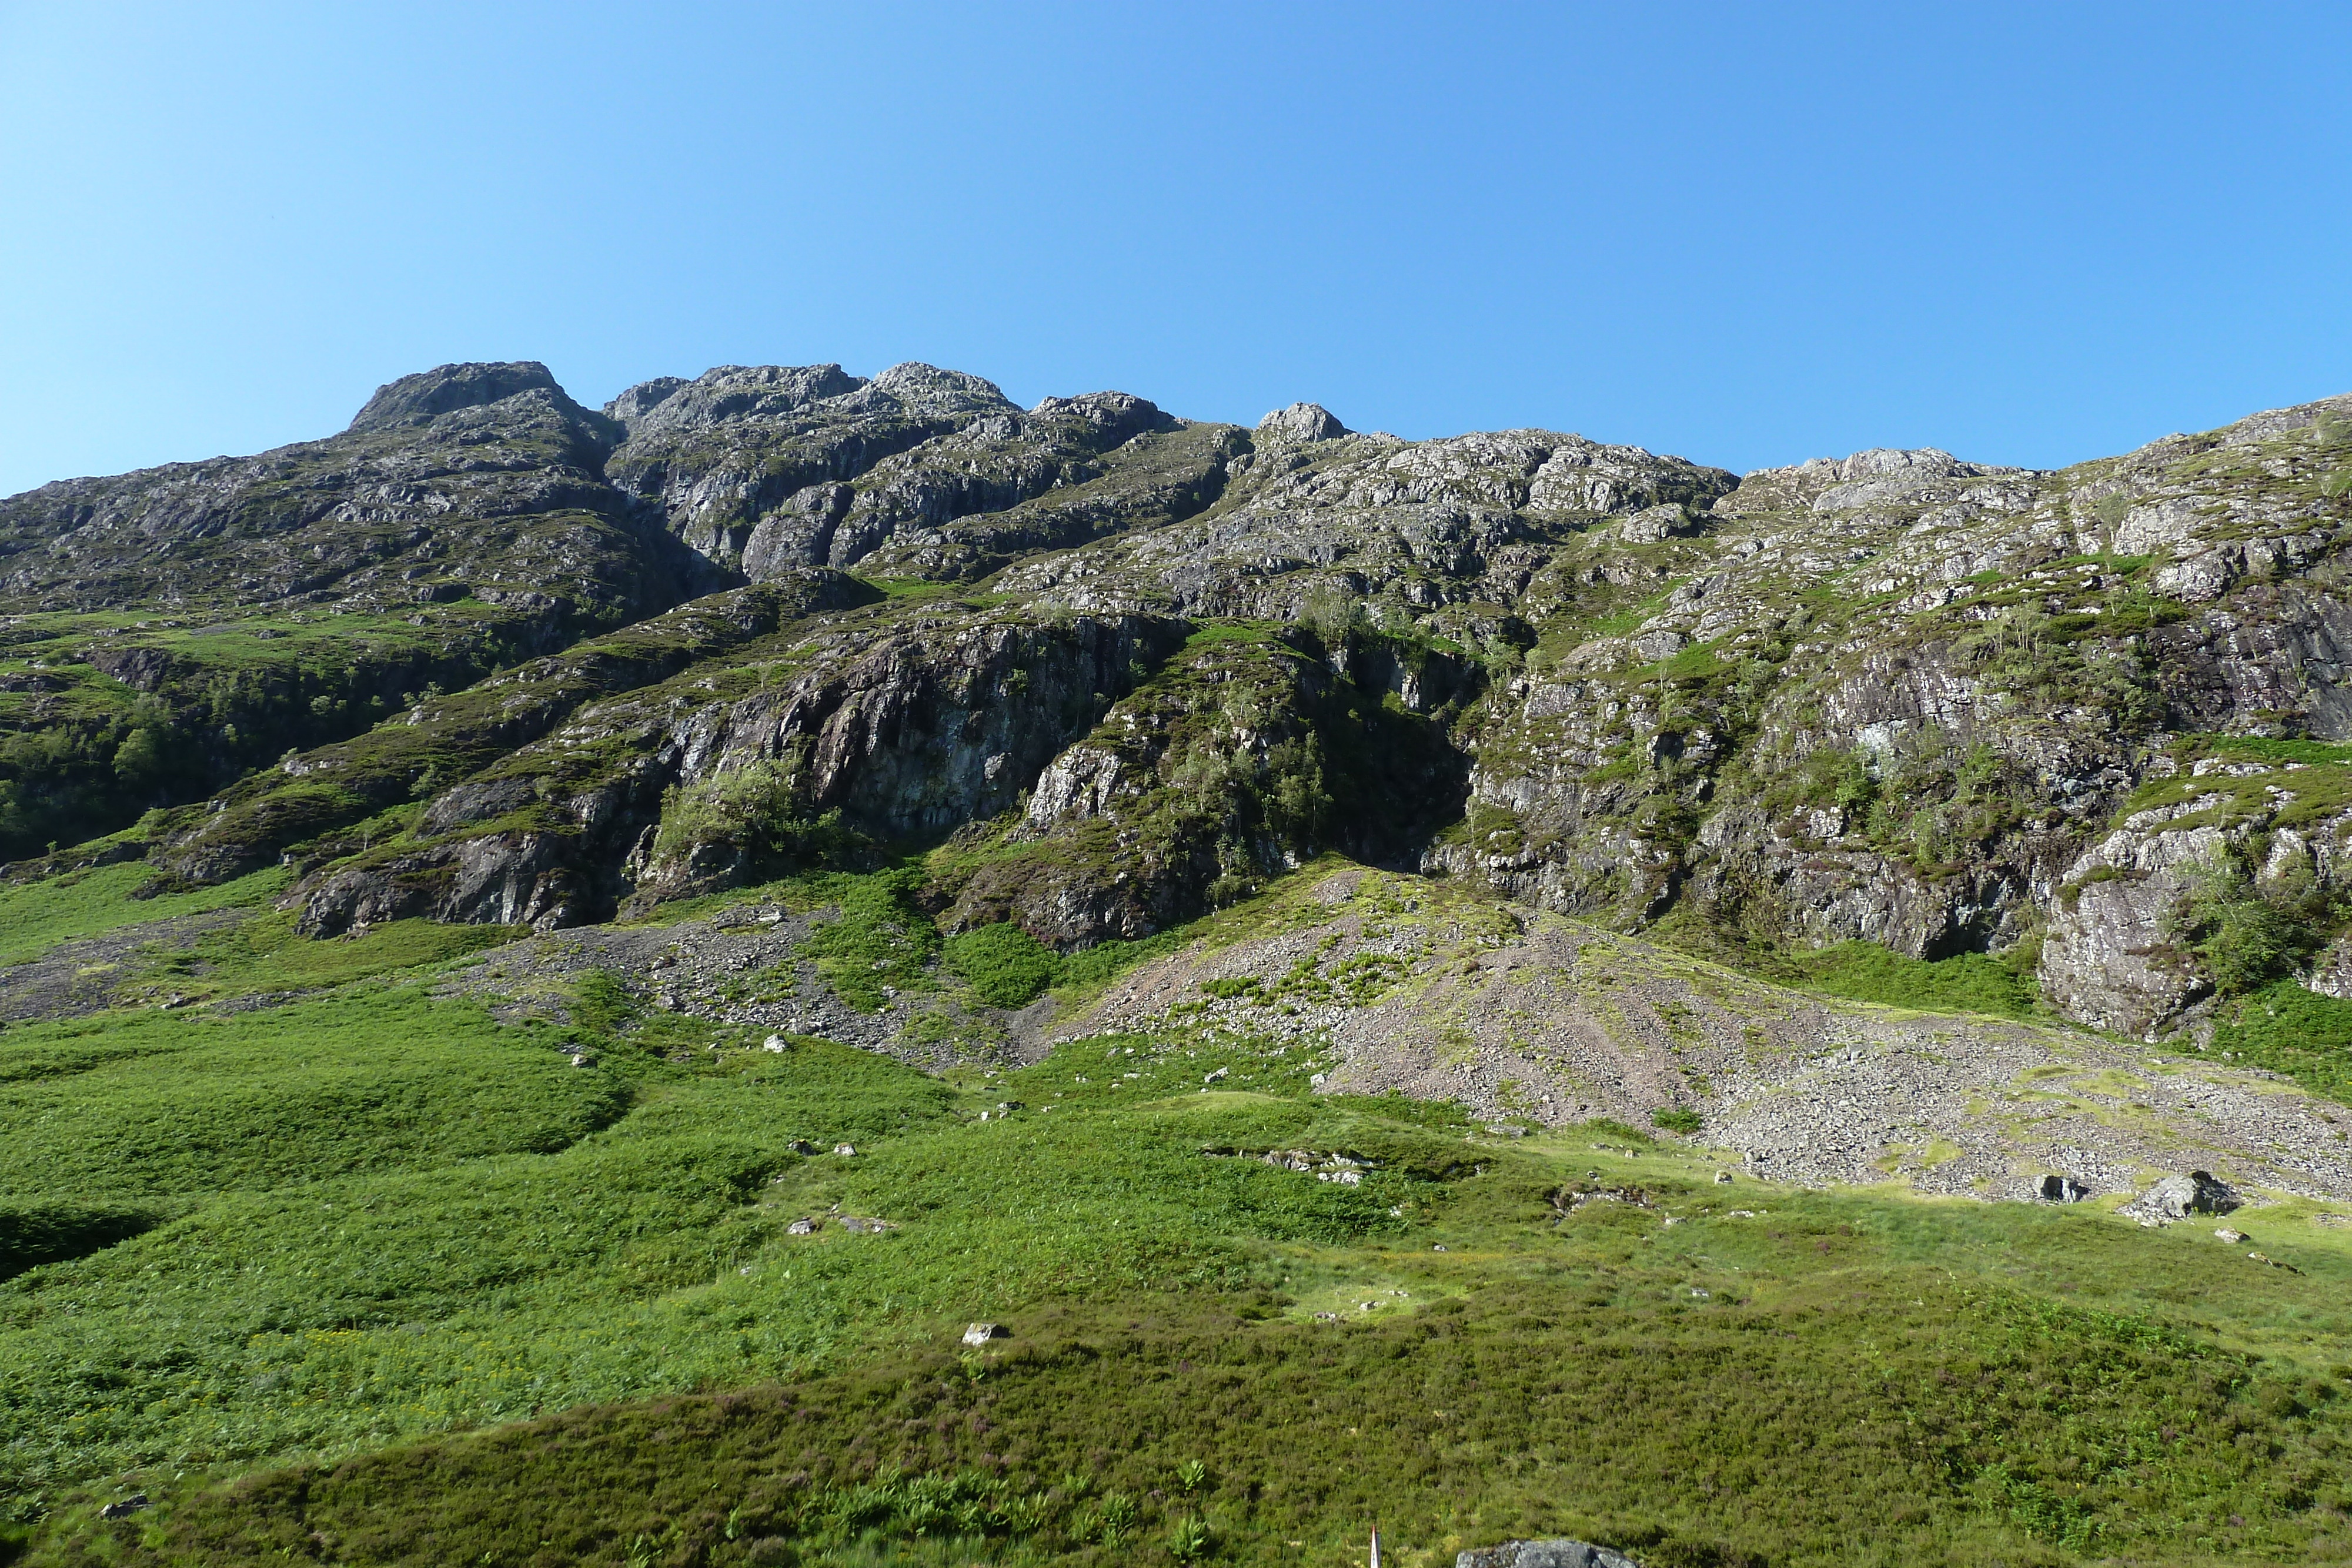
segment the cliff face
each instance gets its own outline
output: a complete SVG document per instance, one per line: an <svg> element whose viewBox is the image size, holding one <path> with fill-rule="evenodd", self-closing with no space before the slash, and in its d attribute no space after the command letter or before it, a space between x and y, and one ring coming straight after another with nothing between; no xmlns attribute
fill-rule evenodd
<svg viewBox="0 0 2352 1568"><path fill-rule="evenodd" d="M977 377L908 364L865 381L833 367L727 369L635 386L594 413L522 364L449 367L386 386L343 434L266 455L57 485L0 502L0 790L7 852L151 816L119 848L196 882L293 856L310 930L406 915L558 926L806 866L927 848L926 900L950 928L1010 919L1066 949L1180 923L1327 849L1444 874L1522 901L1720 951L1784 951L1860 938L1924 959L1987 951L2037 974L2046 1000L2077 1020L2136 1035L2196 1029L2212 999L2291 973L2352 992L2334 938L2351 920L2352 748L2343 541L2352 513L2352 398L2279 411L2054 473L1987 467L1936 451L1871 452L1746 476L1538 430L1405 443L1297 404L1251 430L1178 420L1139 397L1106 392L1018 408Z"/></svg>

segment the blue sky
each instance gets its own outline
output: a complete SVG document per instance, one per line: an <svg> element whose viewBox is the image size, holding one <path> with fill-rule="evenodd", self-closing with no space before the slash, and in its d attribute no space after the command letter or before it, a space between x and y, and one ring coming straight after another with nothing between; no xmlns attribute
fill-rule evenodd
<svg viewBox="0 0 2352 1568"><path fill-rule="evenodd" d="M1019 400L1117 386L1188 416L1247 421L1297 398L1405 436L1543 424L1744 469L1875 445L1937 444L1975 458L2051 466L2352 387L2352 11L2336 5L0 5L0 488L300 440L339 429L379 382L452 359L542 359L582 401L600 402L633 381L724 363L838 361L861 373L915 358L988 375Z"/></svg>

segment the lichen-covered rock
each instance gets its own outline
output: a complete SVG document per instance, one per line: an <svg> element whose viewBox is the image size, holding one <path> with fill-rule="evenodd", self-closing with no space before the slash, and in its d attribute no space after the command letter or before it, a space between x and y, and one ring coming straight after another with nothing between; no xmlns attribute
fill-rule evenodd
<svg viewBox="0 0 2352 1568"><path fill-rule="evenodd" d="M1457 1554L1455 1568L1640 1568L1634 1560L1609 1548L1569 1539L1508 1542L1497 1546L1465 1550Z"/></svg>
<svg viewBox="0 0 2352 1568"><path fill-rule="evenodd" d="M2199 1170L2184 1175L2171 1175L2159 1179L2146 1193L2118 1209L2117 1213L2147 1225L2168 1225L2195 1215L2225 1215L2242 1206L2233 1188L2207 1171Z"/></svg>

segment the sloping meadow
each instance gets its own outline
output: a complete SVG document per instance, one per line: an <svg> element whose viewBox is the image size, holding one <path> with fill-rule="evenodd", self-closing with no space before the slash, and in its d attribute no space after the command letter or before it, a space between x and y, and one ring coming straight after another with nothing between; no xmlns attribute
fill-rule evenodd
<svg viewBox="0 0 2352 1568"><path fill-rule="evenodd" d="M649 1006L618 977L590 970L520 1013L451 993L451 957L254 1009L222 946L211 1008L109 1013L0 1036L10 1279L0 1284L0 1390L13 1547L41 1562L703 1563L1216 1560L1346 1563L1370 1521L1414 1564L1511 1534L1570 1533L1622 1543L1653 1563L2323 1559L2342 1536L2352 1236L2288 1202L2240 1218L2256 1240L2233 1248L2192 1227L2152 1233L2105 1214L1731 1180L1703 1145L1613 1123L1494 1130L1450 1101L1336 1092L1334 1042L1233 1017L1201 973L1331 915L1328 867L1218 917L1168 958L1138 943L1126 978L1191 963L1198 1009L932 1077L868 1051ZM1398 878L1352 895L1444 915L1474 952L1517 916ZM1124 982L1081 971L1058 996L1072 1016ZM1375 993L1410 977L1357 967L1321 983ZM919 982L947 998L968 983L935 966Z"/></svg>

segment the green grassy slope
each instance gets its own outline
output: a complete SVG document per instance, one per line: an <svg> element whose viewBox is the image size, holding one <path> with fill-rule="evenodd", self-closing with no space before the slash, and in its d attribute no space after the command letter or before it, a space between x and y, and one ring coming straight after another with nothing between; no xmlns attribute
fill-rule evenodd
<svg viewBox="0 0 2352 1568"><path fill-rule="evenodd" d="M851 1049L650 1013L592 977L565 1023L500 1024L473 1002L436 998L429 963L265 1009L121 1012L0 1032L0 1552L43 1563L751 1563L1186 1561L1352 1563L1370 1518L1412 1568L1514 1533L1582 1532L1664 1563L2339 1561L2352 1556L2352 1236L2291 1203L2240 1218L2256 1240L2232 1248L2197 1227L2149 1233L2088 1205L2063 1210L1715 1182L1711 1162L1612 1133L1491 1136L1442 1105L1313 1096L1314 1054L1223 1031L1088 1040L1024 1070L936 1079ZM265 915L205 946L213 996L447 956L398 934L298 945ZM986 984L1031 956L971 951L963 967ZM109 1522L97 1507L137 1490L155 1506ZM967 1352L961 1331L984 1318L1013 1335ZM1304 1171L1255 1156L1300 1150Z"/></svg>
<svg viewBox="0 0 2352 1568"><path fill-rule="evenodd" d="M271 868L232 882L166 893L142 900L133 895L154 881L153 869L142 863L127 862L26 883L0 885L0 966L33 960L61 943L164 918L263 904L290 883L290 874L283 868Z"/></svg>

